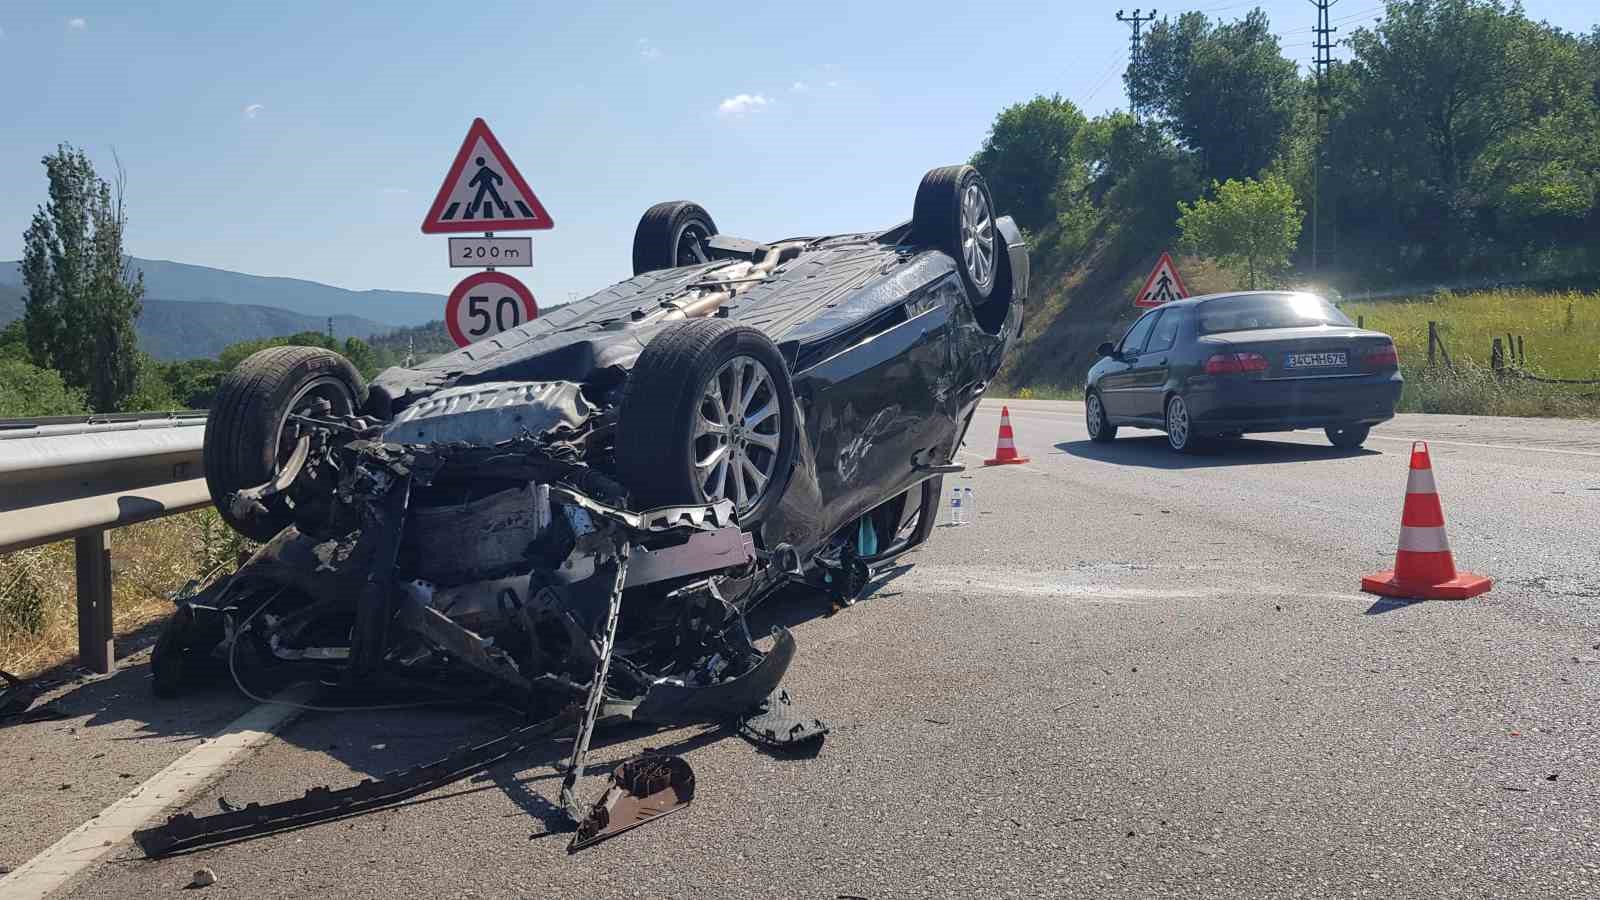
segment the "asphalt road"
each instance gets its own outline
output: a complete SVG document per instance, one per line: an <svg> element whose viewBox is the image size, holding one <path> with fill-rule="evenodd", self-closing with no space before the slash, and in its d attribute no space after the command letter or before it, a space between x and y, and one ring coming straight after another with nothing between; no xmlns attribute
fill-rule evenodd
<svg viewBox="0 0 1600 900"><path fill-rule="evenodd" d="M938 528L930 545L861 604L830 617L816 598L787 596L761 614L793 624L800 650L785 687L835 729L815 759L775 759L715 729L607 736L582 790L597 795L604 765L647 745L683 751L696 770L699 791L690 809L569 858L565 835L542 837L554 817L556 745L400 808L153 863L121 845L62 892L69 897L173 896L203 864L220 880L205 892L248 897L600 897L1477 896L1600 896L1600 739L1595 701L1600 669L1600 426L1561 421L1405 416L1377 430L1364 453L1338 453L1314 432L1246 439L1210 456L1174 457L1154 432L1130 432L1110 446L1088 443L1080 404L1012 400L1011 415L1027 465L987 469L1000 404L985 404L964 452L980 510L974 525ZM0 864L18 865L249 706L223 690L176 706L151 703L138 655L116 678L58 691L70 719L0 730L7 766L0 777ZM280 799L423 760L513 724L492 712L307 714L186 809ZM1498 579L1491 595L1460 603L1393 603L1358 593L1359 576L1390 565L1412 438L1429 439L1457 565Z"/></svg>

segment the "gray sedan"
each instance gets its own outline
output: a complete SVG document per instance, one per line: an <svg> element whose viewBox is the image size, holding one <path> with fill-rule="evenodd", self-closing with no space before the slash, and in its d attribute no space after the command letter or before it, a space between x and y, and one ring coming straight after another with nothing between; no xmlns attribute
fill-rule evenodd
<svg viewBox="0 0 1600 900"><path fill-rule="evenodd" d="M1189 453L1207 444L1210 438L1321 427L1335 446L1354 450L1365 441L1372 426L1392 418L1403 382L1394 343L1388 335L1359 328L1326 299L1310 293L1262 291L1210 295L1173 302L1149 311L1134 323L1119 342L1102 344L1086 383L1086 426L1093 441L1113 441L1120 425L1166 430L1171 449Z"/></svg>

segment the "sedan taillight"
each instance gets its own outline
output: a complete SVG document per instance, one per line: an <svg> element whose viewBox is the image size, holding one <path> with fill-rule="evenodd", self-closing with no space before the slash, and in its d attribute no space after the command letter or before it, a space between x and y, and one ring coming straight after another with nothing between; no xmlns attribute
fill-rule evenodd
<svg viewBox="0 0 1600 900"><path fill-rule="evenodd" d="M1268 367L1267 359L1261 354L1252 352L1242 352L1240 353L1224 353L1214 354L1205 361L1204 368L1205 372L1210 375L1238 374L1264 372Z"/></svg>
<svg viewBox="0 0 1600 900"><path fill-rule="evenodd" d="M1371 370L1387 368L1398 368L1399 362L1396 346L1391 342L1381 349L1370 351L1363 356L1364 367Z"/></svg>

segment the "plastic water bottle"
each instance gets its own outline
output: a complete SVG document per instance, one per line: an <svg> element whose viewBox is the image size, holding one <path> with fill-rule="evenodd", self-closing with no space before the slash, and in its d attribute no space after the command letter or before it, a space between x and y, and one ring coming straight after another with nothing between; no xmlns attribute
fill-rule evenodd
<svg viewBox="0 0 1600 900"><path fill-rule="evenodd" d="M978 515L978 510L973 489L970 485L963 488L963 513L967 521L971 522L975 522Z"/></svg>
<svg viewBox="0 0 1600 900"><path fill-rule="evenodd" d="M958 486L952 488L951 503L951 524L958 526L965 524L963 512L963 504L962 489Z"/></svg>

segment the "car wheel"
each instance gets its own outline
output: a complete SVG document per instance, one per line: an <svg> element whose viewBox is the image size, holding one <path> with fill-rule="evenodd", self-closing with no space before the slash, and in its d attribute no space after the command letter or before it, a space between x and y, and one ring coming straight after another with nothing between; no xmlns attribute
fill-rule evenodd
<svg viewBox="0 0 1600 900"><path fill-rule="evenodd" d="M1346 425L1325 428L1325 433L1329 441L1337 448L1348 450L1354 450L1362 447L1370 432L1370 426L1360 425Z"/></svg>
<svg viewBox="0 0 1600 900"><path fill-rule="evenodd" d="M231 513L229 499L233 493L263 484L274 477L292 454L300 434L292 415L345 416L354 414L365 398L366 388L360 374L348 360L338 354L322 348L287 346L264 349L243 360L220 384L207 417L204 437L203 458L208 489L221 518L233 529L256 541L267 541L293 521L293 510L282 493L265 499L267 513L242 520Z"/></svg>
<svg viewBox="0 0 1600 900"><path fill-rule="evenodd" d="M1087 395L1085 400L1086 414L1086 422L1089 436L1092 441L1106 443L1113 441L1116 436L1118 427L1110 423L1106 415L1099 393L1091 390Z"/></svg>
<svg viewBox="0 0 1600 900"><path fill-rule="evenodd" d="M926 174L919 185L914 206L913 234L917 240L936 246L954 260L972 302L977 304L988 298L994 289L1003 249L994 222L994 203L986 183L979 172L969 164L933 169Z"/></svg>
<svg viewBox="0 0 1600 900"><path fill-rule="evenodd" d="M649 208L639 220L633 243L633 274L706 262L711 260L706 241L719 232L708 212L698 204L684 201L672 201L657 204Z"/></svg>
<svg viewBox="0 0 1600 900"><path fill-rule="evenodd" d="M1202 449L1203 442L1195 432L1194 425L1182 396L1174 395L1168 399L1166 407L1165 424L1169 446L1178 453L1194 453Z"/></svg>
<svg viewBox="0 0 1600 900"><path fill-rule="evenodd" d="M740 524L759 522L787 488L795 450L795 402L788 369L774 343L759 330L723 319L701 318L668 325L648 343L629 374L619 412L616 448L617 471L639 508L732 500Z"/></svg>

